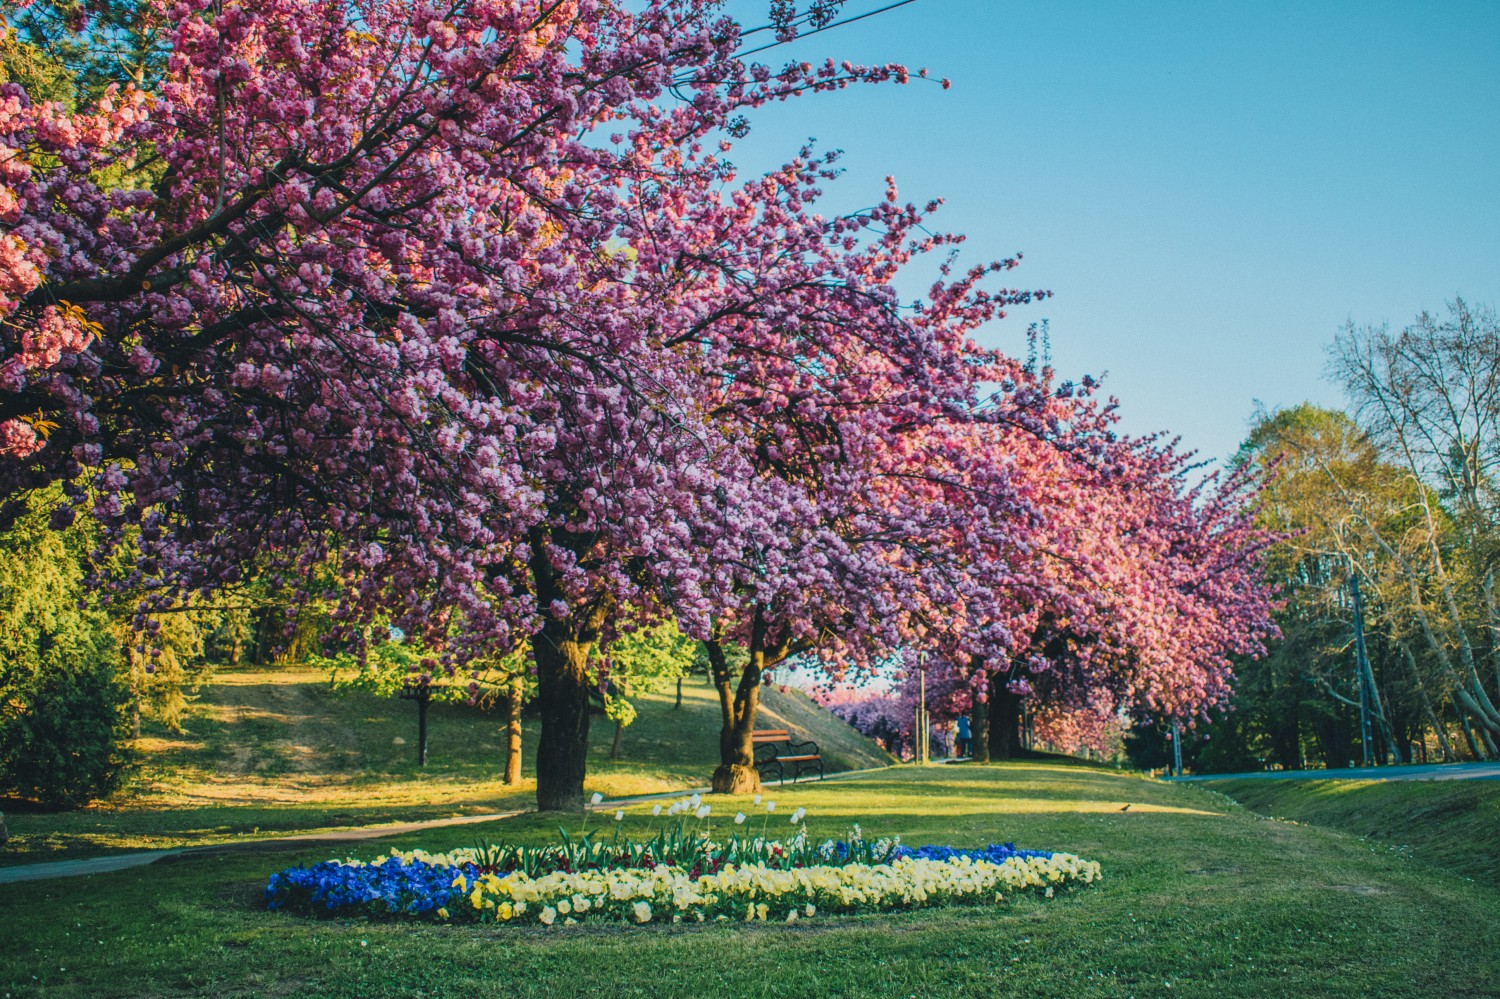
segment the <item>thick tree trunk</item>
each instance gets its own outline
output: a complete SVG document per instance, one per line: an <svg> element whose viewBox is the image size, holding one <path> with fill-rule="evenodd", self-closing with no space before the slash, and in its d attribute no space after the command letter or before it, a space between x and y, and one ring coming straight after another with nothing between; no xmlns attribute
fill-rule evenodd
<svg viewBox="0 0 1500 999"><path fill-rule="evenodd" d="M505 785L514 785L520 783L522 764L522 681L518 679L511 686L507 700L506 741L506 757L504 779Z"/></svg>
<svg viewBox="0 0 1500 999"><path fill-rule="evenodd" d="M722 643L710 640L706 645L710 662L711 674L720 699L721 712L720 761L712 776L710 789L715 793L740 794L757 793L761 788L759 773L755 766L753 738L761 679L765 664L764 649L753 647L736 686Z"/></svg>
<svg viewBox="0 0 1500 999"><path fill-rule="evenodd" d="M990 711L988 703L975 704L971 716L971 761L979 763L990 763L989 717Z"/></svg>
<svg viewBox="0 0 1500 999"><path fill-rule="evenodd" d="M992 760L1010 760L1018 746L1018 735L1021 712L1022 698L1008 690L1005 678L997 674L991 679L988 729L989 755Z"/></svg>
<svg viewBox="0 0 1500 999"><path fill-rule="evenodd" d="M540 720L540 736L536 754L537 810L581 813L584 809L584 781L587 763L591 689L588 664L613 604L603 596L589 603L567 600L548 555L549 544L572 546L575 555L587 550L589 540L556 530L550 536L540 529L531 532L531 574L537 606L543 610L542 627L530 637L537 674L536 704ZM565 616L557 617L550 609L559 603L569 607Z"/></svg>
<svg viewBox="0 0 1500 999"><path fill-rule="evenodd" d="M591 644L581 640L567 621L557 621L548 616L542 629L532 636L532 648L537 667L538 687L536 702L539 710L541 729L536 761L538 810L582 813L584 805L584 789L590 720L587 665Z"/></svg>

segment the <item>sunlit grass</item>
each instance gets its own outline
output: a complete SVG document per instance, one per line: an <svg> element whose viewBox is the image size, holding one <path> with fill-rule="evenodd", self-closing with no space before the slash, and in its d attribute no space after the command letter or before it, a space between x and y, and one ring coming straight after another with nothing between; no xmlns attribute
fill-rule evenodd
<svg viewBox="0 0 1500 999"><path fill-rule="evenodd" d="M749 798L710 798L716 830L741 809L774 831L798 805L809 808L812 834L838 836L857 820L869 835L900 834L906 842L977 846L996 841L1071 851L1103 863L1106 879L1095 888L1051 900L1020 899L996 909L959 909L820 920L784 927L534 929L313 920L259 908L266 876L288 863L344 855L371 858L395 845L442 850L488 837L541 844L557 836L554 816L525 815L504 822L417 833L374 842L266 855L212 855L92 878L0 887L0 913L26 912L0 939L0 994L63 996L201 995L410 996L414 995L823 997L842 996L1383 996L1489 996L1500 972L1500 909L1493 889L1392 855L1347 834L1258 818L1202 787L1158 783L1100 770L1014 765L912 767L775 791L776 814L756 814ZM654 827L647 805L629 807L622 831L637 836ZM609 835L614 824L608 814L595 814L588 825Z"/></svg>
<svg viewBox="0 0 1500 999"><path fill-rule="evenodd" d="M136 849L219 845L276 834L512 811L534 804L535 725L527 721L522 782L505 786L500 715L442 703L431 707L429 766L416 767L416 711L411 702L331 693L326 672L297 668L221 671L191 701L181 735L151 726L135 746L144 763L132 784L109 800L77 812L40 814L3 803L12 839L0 852L0 864L46 861ZM600 716L592 724L589 787L613 798L654 794L705 784L717 757L718 705L712 691L696 677L684 685L684 708L675 710L670 690L641 698L638 720L626 730L621 761L608 759L614 727ZM767 689L765 725L792 728L820 742L831 772L886 764L890 759L857 733L796 694Z"/></svg>
<svg viewBox="0 0 1500 999"><path fill-rule="evenodd" d="M1203 782L1262 814L1322 825L1354 833L1384 851L1417 864L1435 864L1500 888L1500 780L1393 780L1253 780Z"/></svg>

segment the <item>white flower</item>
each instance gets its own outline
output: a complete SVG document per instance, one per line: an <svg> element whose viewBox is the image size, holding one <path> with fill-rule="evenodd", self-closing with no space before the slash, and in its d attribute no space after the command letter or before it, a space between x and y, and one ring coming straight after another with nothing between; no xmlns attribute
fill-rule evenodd
<svg viewBox="0 0 1500 999"><path fill-rule="evenodd" d="M539 915L539 921L545 925L552 925L556 918L557 914L556 910L550 906L546 906L541 911Z"/></svg>
<svg viewBox="0 0 1500 999"><path fill-rule="evenodd" d="M776 807L776 803L774 800L766 803L766 811L770 813L774 812Z"/></svg>
<svg viewBox="0 0 1500 999"><path fill-rule="evenodd" d="M796 824L802 820L806 813L806 809L801 807L795 810L791 818L791 823Z"/></svg>
<svg viewBox="0 0 1500 999"><path fill-rule="evenodd" d="M663 810L661 804L657 803L659 804L654 805L652 811L652 816L660 816Z"/></svg>
<svg viewBox="0 0 1500 999"><path fill-rule="evenodd" d="M696 818L702 819L708 816L711 810L711 806L706 805L700 805L697 809L695 813Z"/></svg>
<svg viewBox="0 0 1500 999"><path fill-rule="evenodd" d="M695 792L689 799L690 805L695 808L699 806L702 800L701 794Z"/></svg>
<svg viewBox="0 0 1500 999"><path fill-rule="evenodd" d="M651 908L647 902L643 901L636 901L632 908L632 913L633 917L637 923L644 923L649 922L652 916Z"/></svg>
<svg viewBox="0 0 1500 999"><path fill-rule="evenodd" d="M617 822L621 821L624 817L624 813L623 809L618 809L615 813L614 818Z"/></svg>
<svg viewBox="0 0 1500 999"><path fill-rule="evenodd" d="M591 796L591 803L596 806L603 801L604 797L602 793L596 792Z"/></svg>
<svg viewBox="0 0 1500 999"><path fill-rule="evenodd" d="M741 812L737 812L734 819L735 824L739 825L744 823L746 819L745 813Z"/></svg>
<svg viewBox="0 0 1500 999"><path fill-rule="evenodd" d="M667 814L670 816L674 816L681 811L681 807L680 803L676 803L674 802L668 810Z"/></svg>

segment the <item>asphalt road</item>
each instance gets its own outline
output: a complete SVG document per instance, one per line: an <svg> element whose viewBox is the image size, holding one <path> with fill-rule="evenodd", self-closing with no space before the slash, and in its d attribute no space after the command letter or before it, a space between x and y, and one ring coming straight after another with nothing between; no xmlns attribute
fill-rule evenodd
<svg viewBox="0 0 1500 999"><path fill-rule="evenodd" d="M1236 779L1273 779L1320 780L1343 779L1368 780L1500 780L1500 762L1414 765L1290 771L1270 771L1228 774L1213 774L1166 778L1175 781L1202 781Z"/></svg>

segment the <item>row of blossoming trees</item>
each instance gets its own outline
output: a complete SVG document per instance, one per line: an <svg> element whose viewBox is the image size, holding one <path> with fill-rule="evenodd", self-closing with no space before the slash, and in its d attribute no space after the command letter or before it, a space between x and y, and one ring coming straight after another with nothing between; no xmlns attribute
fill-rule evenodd
<svg viewBox="0 0 1500 999"><path fill-rule="evenodd" d="M834 158L805 148L780 169L744 179L725 157L751 108L796 95L909 77L902 67L796 63L771 68L736 56L759 42L710 0L355 0L184 0L152 7L163 74L73 110L7 83L0 91L0 490L11 504L61 482L55 525L96 517L106 550L134 552L124 585L140 593L139 625L254 579L295 599L335 601L336 640L357 647L386 622L426 640L423 681L529 644L542 724L536 771L541 809L580 808L595 659L615 635L667 618L705 643L724 721L717 791L754 787L750 740L763 671L800 654L841 675L923 647L974 697L1044 696L1057 710L1136 710L1189 718L1224 701L1233 655L1254 653L1269 627L1245 480L1185 489L1186 460L1161 440L1119 438L1090 381L1056 384L1050 369L980 346L976 329L1039 294L1002 285L1015 260L953 271L954 244L891 189L874 209L835 218L817 213L819 187L835 175ZM827 23L837 4L772 5L774 39ZM893 285L909 261L935 253L940 275L919 302L900 302Z"/></svg>

